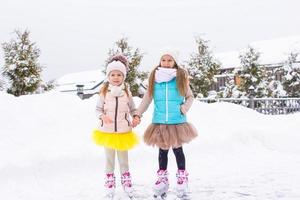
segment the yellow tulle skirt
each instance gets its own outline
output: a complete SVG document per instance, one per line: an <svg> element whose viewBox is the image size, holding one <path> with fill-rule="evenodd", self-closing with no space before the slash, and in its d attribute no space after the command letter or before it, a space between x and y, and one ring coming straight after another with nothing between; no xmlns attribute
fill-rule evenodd
<svg viewBox="0 0 300 200"><path fill-rule="evenodd" d="M139 142L138 136L132 131L124 133L109 133L103 132L99 130L94 130L92 136L93 141L98 145L117 150L122 151L128 150L134 148Z"/></svg>

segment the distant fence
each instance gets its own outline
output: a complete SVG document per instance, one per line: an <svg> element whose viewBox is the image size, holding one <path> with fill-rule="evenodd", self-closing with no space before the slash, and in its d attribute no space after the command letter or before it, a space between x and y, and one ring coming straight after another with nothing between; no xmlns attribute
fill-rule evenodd
<svg viewBox="0 0 300 200"><path fill-rule="evenodd" d="M238 104L247 107L251 108L261 113L271 115L288 114L298 112L300 112L300 98L218 98L214 99L208 98L198 98L199 101L208 103L221 102L226 102Z"/></svg>

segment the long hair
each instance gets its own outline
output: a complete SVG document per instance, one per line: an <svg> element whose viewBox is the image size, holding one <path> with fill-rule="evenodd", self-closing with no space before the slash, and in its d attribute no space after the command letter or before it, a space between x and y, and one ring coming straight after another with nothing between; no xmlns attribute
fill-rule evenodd
<svg viewBox="0 0 300 200"><path fill-rule="evenodd" d="M188 74L186 70L178 66L176 62L175 63L174 68L178 69L177 70L176 75L176 85L179 91L179 94L184 97L188 89L189 85ZM148 81L148 86L149 96L152 97L154 92L155 74L157 68L161 66L160 65L156 67L155 67L150 74Z"/></svg>
<svg viewBox="0 0 300 200"><path fill-rule="evenodd" d="M108 80L107 83L106 81L100 89L99 94L99 95L103 95L105 97L108 91L109 84ZM130 92L129 94L129 88L127 84L125 83L124 82L125 88L126 89L124 89L127 96L129 96Z"/></svg>

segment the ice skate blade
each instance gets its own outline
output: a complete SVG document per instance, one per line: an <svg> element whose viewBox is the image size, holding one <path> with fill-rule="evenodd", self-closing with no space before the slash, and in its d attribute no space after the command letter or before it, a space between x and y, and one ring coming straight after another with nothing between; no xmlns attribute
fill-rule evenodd
<svg viewBox="0 0 300 200"><path fill-rule="evenodd" d="M155 200L166 200L167 196L167 194L165 193L163 193L159 195L155 194L153 196Z"/></svg>

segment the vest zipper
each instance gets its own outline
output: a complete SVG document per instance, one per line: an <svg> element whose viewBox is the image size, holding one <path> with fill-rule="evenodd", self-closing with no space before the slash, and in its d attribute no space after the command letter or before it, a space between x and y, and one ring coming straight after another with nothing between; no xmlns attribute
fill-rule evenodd
<svg viewBox="0 0 300 200"><path fill-rule="evenodd" d="M115 132L117 132L117 119L118 105L118 97L116 97L116 102L115 115Z"/></svg>
<svg viewBox="0 0 300 200"><path fill-rule="evenodd" d="M168 120L168 84L166 81L166 123Z"/></svg>

